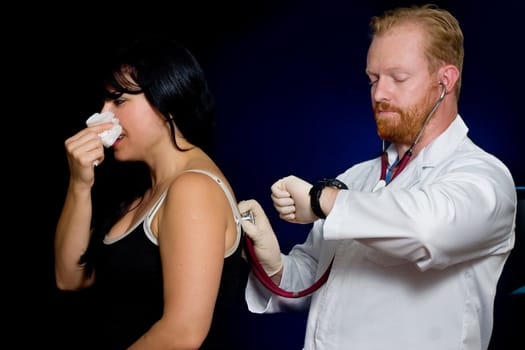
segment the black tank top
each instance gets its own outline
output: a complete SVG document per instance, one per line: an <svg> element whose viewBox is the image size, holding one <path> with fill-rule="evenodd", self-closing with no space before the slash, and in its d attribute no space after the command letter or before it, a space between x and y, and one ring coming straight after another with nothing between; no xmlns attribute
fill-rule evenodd
<svg viewBox="0 0 525 350"><path fill-rule="evenodd" d="M98 314L95 319L101 320L100 340L96 349L120 350L125 349L140 337L157 321L161 318L163 309L163 290L162 269L158 245L149 228L149 222L166 195L164 194L144 218L126 234L113 240L105 239L96 267L96 282L94 288L97 297ZM241 233L240 218L236 204L221 180L212 174L198 170L192 170L209 175L223 188L232 206L233 214L237 223L238 234L236 246L225 257L220 286L210 330L200 349L235 349L240 348L235 336L240 315L245 306L244 291L247 269L241 256L242 244L240 244Z"/></svg>

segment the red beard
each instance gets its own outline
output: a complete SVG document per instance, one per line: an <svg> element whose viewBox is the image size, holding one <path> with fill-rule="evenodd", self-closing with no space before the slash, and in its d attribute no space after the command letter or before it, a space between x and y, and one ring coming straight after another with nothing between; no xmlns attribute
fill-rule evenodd
<svg viewBox="0 0 525 350"><path fill-rule="evenodd" d="M425 118L431 110L433 106L430 100L430 94L426 94L421 101L406 109L402 109L385 102L377 102L373 105L374 117L376 122L378 134L383 140L397 144L402 144L409 145L413 143L424 122ZM397 113L393 116L381 116L379 113L380 110Z"/></svg>

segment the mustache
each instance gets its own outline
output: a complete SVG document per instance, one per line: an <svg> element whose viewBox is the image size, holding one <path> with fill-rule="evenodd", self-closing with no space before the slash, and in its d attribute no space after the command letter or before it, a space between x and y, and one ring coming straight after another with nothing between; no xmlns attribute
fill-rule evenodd
<svg viewBox="0 0 525 350"><path fill-rule="evenodd" d="M402 113L402 109L391 104L387 102L381 101L383 102L378 102L374 103L373 109L375 114L381 110L384 110L392 112Z"/></svg>

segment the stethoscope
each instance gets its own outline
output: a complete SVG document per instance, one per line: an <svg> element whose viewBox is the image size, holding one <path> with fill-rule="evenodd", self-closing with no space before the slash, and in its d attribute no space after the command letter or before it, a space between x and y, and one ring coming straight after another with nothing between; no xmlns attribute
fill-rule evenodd
<svg viewBox="0 0 525 350"><path fill-rule="evenodd" d="M413 142L407 151L403 154L402 158L395 162L389 167L388 156L386 149L386 145L383 140L383 145L381 159L381 172L380 179L372 191L374 192L384 187L396 177L407 165L413 153L413 151L429 121L443 100L446 95L446 86L441 82L438 84L442 86L441 94L431 110L427 115Z"/></svg>
<svg viewBox="0 0 525 350"><path fill-rule="evenodd" d="M257 257L251 240L243 231L244 239L244 247L246 251L246 257L251 267L251 269L256 278L269 290L275 294L287 298L299 298L311 294L322 286L327 280L332 266L333 260L323 274L317 281L307 288L299 291L289 291L282 288L275 284L269 275L265 271ZM250 212L242 213L240 219L250 221L255 224L253 213L249 211Z"/></svg>
<svg viewBox="0 0 525 350"><path fill-rule="evenodd" d="M332 265L333 259L321 277L313 284L309 287L300 291L288 291L281 288L275 284L265 271L258 259L254 250L253 243L249 237L244 234L245 247L247 252L246 256L254 274L258 279L267 289L280 296L288 298L299 298L311 294L323 285L327 281ZM393 164L389 169L396 168L392 171L389 171L388 162L388 158L384 142L383 141L382 166L380 180L373 191L386 186L386 184L394 179L406 166L412 155L415 146L419 140L424 129L446 95L446 86L441 82L438 83L442 86L442 91L438 99L431 110L426 117L423 124L410 147L399 161ZM241 220L247 220L254 223L254 217L252 211L241 214Z"/></svg>

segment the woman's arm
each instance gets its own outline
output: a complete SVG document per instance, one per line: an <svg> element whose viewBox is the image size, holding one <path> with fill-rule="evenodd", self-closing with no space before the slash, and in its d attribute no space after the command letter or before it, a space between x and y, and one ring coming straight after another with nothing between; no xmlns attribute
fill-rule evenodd
<svg viewBox="0 0 525 350"><path fill-rule="evenodd" d="M220 284L225 251L226 232L232 230L236 233L236 228L230 205L222 189L207 175L192 173L179 175L170 187L165 201L158 213L157 230L163 269L164 287L164 312L162 318L129 349L198 349L208 333L211 322Z"/></svg>
<svg viewBox="0 0 525 350"><path fill-rule="evenodd" d="M65 145L70 173L70 178L63 208L56 227L54 246L55 252L55 275L57 287L63 290L77 290L89 286L93 281L93 277L87 278L84 272L84 266L80 264L80 259L86 250L90 239L90 229L92 213L91 189L94 183L94 168L93 164L94 160L102 161L104 157L103 146L98 134L112 125L107 123L84 129L66 140Z"/></svg>

